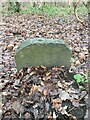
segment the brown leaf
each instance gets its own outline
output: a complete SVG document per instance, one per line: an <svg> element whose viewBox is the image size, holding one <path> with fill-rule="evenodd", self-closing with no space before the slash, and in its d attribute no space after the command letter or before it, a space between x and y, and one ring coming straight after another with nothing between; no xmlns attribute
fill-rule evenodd
<svg viewBox="0 0 90 120"><path fill-rule="evenodd" d="M37 66L36 65L35 70L39 70L39 66Z"/></svg>
<svg viewBox="0 0 90 120"><path fill-rule="evenodd" d="M79 60L78 59L75 63L75 66L77 66L81 64Z"/></svg>
<svg viewBox="0 0 90 120"><path fill-rule="evenodd" d="M37 85L33 85L32 89L33 91L33 92L38 90L39 86Z"/></svg>
<svg viewBox="0 0 90 120"><path fill-rule="evenodd" d="M51 73L52 72L47 72L46 75L47 78Z"/></svg>
<svg viewBox="0 0 90 120"><path fill-rule="evenodd" d="M41 65L41 69L42 67L45 71L47 68L46 67Z"/></svg>
<svg viewBox="0 0 90 120"><path fill-rule="evenodd" d="M33 75L37 73L34 71L33 70L30 74L31 77Z"/></svg>
<svg viewBox="0 0 90 120"><path fill-rule="evenodd" d="M13 44L10 44L6 46L6 49L13 50L14 46Z"/></svg>
<svg viewBox="0 0 90 120"><path fill-rule="evenodd" d="M43 95L47 96L46 95L48 94L48 90L46 89L43 90Z"/></svg>
<svg viewBox="0 0 90 120"><path fill-rule="evenodd" d="M53 104L53 106L57 109L59 109L61 106L62 102L60 98L57 98L52 100Z"/></svg>
<svg viewBox="0 0 90 120"><path fill-rule="evenodd" d="M83 59L84 61L85 59L85 54L83 53L79 53L79 59L81 63Z"/></svg>

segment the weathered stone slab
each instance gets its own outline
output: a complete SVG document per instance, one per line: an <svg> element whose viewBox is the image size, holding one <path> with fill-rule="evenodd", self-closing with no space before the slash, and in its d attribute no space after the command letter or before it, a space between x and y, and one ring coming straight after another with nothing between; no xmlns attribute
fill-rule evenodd
<svg viewBox="0 0 90 120"><path fill-rule="evenodd" d="M24 67L35 66L39 66L41 65L49 67L58 66L64 65L65 66L68 68L70 67L70 60L72 55L70 50L68 46L63 40L55 39L38 38L33 38L35 39L30 39L25 41L19 45L16 51L15 59L16 61L17 69L19 70Z"/></svg>

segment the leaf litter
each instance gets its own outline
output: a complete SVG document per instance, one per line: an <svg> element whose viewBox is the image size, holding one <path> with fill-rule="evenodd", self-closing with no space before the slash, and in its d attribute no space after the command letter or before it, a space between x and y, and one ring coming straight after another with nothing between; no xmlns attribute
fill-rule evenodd
<svg viewBox="0 0 90 120"><path fill-rule="evenodd" d="M3 120L7 113L9 109L9 112L10 116L8 117L16 116L19 118L21 113L21 117L24 119L26 116L27 113L29 117L34 119L36 118L38 119L43 118L43 119L52 117L52 120L54 117L64 120L62 119L67 119L71 118L74 120L74 118L75 116L78 120L80 116L82 118L83 118L85 114L85 107L86 109L85 99L82 95L78 85L77 85L77 89L73 87L72 83L76 84L78 83L76 83L73 77L69 78L68 79L68 74L72 74L64 67L56 67L48 68L40 66L36 67L26 68L24 68L18 72L16 74L15 82L10 85L9 84L2 89L3 107ZM8 102L12 102L8 106L7 108L6 105ZM80 115L77 115L75 112L79 111ZM65 74L64 75L62 78L61 73ZM19 74L19 78L17 79L18 74ZM32 72L27 72L30 70ZM48 77L49 77L49 79L45 79ZM58 84L62 83L61 84L61 85ZM22 71L22 75L21 73ZM66 71L66 75L65 73ZM47 74L48 72L48 76ZM7 93L6 91L7 89ZM82 117L81 115L82 113Z"/></svg>
<svg viewBox="0 0 90 120"><path fill-rule="evenodd" d="M76 82L73 77L75 73L86 74L87 72L88 49L88 28L87 24L85 28L75 20L74 16L71 17L73 17L73 21L69 20L69 22L61 23L59 15L55 18L48 18L48 17L44 15L34 14L15 14L17 15L7 17L3 16L3 21L6 23L0 27L0 32L1 30L2 34L0 34L0 45L2 48L0 51L1 55L0 60L0 77L1 75L0 82L0 88L2 92L2 107L1 105L2 111L2 120L7 119L17 118L18 120L19 118L26 119L37 119L41 118L46 119L46 118L51 119L55 118L56 119L66 120L70 119L75 120L82 120L84 117L86 113L86 101L87 89L81 90ZM23 68L22 70L18 71L17 71L14 58L15 52L16 49L19 44L24 41L28 38L33 38L35 37L58 38L64 39L69 45L73 55L71 66L71 71L66 69L64 66L60 66L56 67L48 68L44 66L37 66L30 68ZM23 20L23 22L20 21ZM69 18L70 20L70 15Z"/></svg>

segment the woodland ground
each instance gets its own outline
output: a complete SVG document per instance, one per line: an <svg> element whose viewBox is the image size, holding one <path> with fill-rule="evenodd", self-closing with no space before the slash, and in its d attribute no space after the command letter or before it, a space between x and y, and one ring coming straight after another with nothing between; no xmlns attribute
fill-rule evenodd
<svg viewBox="0 0 90 120"><path fill-rule="evenodd" d="M73 74L77 74L78 73L87 76L88 70L87 71L88 59L88 24L86 24L86 27L77 22L76 19L73 14L65 17L60 16L56 16L48 17L47 15L43 14L37 14L33 13L35 14L16 14L9 16L3 16L3 23L0 28L0 86L2 86L2 101L1 108L3 109L3 113L2 120L6 118L9 120L13 117L16 118L23 117L23 119L34 118L40 118L44 117L48 118L57 117L63 120L68 120L69 118L67 116L71 117L74 120L74 115L79 119L77 120L81 120L79 117L84 115L86 109L84 101L87 101L87 95L86 97L82 96L87 93L87 87L84 83L84 89L82 90L81 91L78 85L75 81L73 77ZM65 40L68 43L73 55L70 72L70 74L66 68L59 67L47 68L43 66L39 67L31 68L25 68L22 70L18 72L16 68L14 57L17 46L22 42L29 38L34 38L36 37L53 38L57 38ZM79 111L80 114L76 113L73 113L73 110ZM87 14L83 17L87 18ZM61 100L60 96L61 94L62 98ZM83 111L81 107L81 106L83 106ZM63 91L65 96L63 96ZM68 96L71 95L71 98ZM66 114L66 110L68 111ZM69 105L65 105L68 104L69 102ZM50 94L48 92L49 90ZM76 88L75 86L76 83ZM71 94L73 93L74 95ZM19 107L14 107L17 106Z"/></svg>

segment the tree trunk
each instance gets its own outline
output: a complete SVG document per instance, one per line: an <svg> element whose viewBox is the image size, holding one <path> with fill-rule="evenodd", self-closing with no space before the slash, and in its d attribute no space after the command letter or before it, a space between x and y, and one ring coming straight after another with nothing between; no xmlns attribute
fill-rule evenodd
<svg viewBox="0 0 90 120"><path fill-rule="evenodd" d="M19 2L16 2L15 6L16 8L15 7L15 12L18 12L19 13L21 9L20 10L20 6L21 6Z"/></svg>

